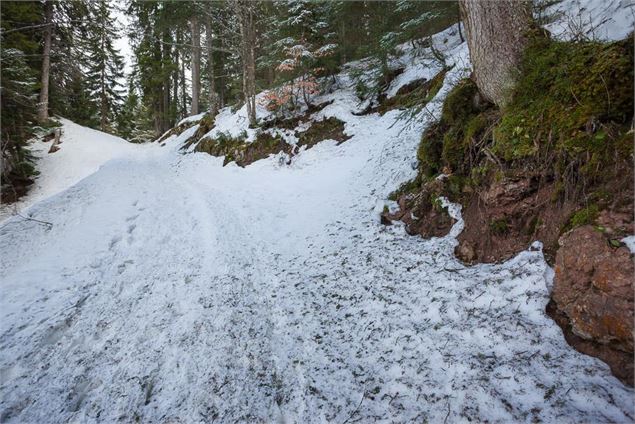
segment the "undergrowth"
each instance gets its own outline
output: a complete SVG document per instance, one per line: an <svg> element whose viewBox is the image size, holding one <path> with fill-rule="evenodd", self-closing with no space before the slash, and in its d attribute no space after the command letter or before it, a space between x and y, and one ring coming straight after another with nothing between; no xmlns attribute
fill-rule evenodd
<svg viewBox="0 0 635 424"><path fill-rule="evenodd" d="M444 103L441 119L424 132L418 149L419 171L415 179L403 185L392 197L415 191L440 173L450 174L454 185L453 192L478 189L503 176L521 173L541 176L554 182L558 192L555 200L562 198L574 199L591 195L619 172L620 164L630 164L633 152L633 37L613 43L553 41L544 36L537 36L526 51L512 100L503 111L482 100L474 81L467 79L459 82L448 95Z"/></svg>

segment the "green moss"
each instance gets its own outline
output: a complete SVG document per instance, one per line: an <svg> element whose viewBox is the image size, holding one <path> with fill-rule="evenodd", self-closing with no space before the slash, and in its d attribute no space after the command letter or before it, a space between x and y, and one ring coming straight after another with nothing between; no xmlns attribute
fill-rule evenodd
<svg viewBox="0 0 635 424"><path fill-rule="evenodd" d="M599 165L606 162L607 158L616 152L624 156L632 154L632 137L623 137L632 119L633 103L633 41L630 37L624 41L607 44L592 42L568 42L552 41L545 38L536 38L527 50L522 65L522 71L511 102L504 112L502 120L495 130L496 140L493 150L496 154L508 161L537 156L546 149L552 149L559 153L559 158L568 162L574 157L584 154L586 166L580 170L584 174L593 174Z"/></svg>
<svg viewBox="0 0 635 424"><path fill-rule="evenodd" d="M462 193L464 187L467 181L467 179L459 175L453 174L448 177L447 185L447 189L450 195L454 199L458 199Z"/></svg>
<svg viewBox="0 0 635 424"><path fill-rule="evenodd" d="M570 230L584 225L592 224L597 218L599 214L599 209L597 204L592 204L574 213L569 220L564 230L565 232Z"/></svg>
<svg viewBox="0 0 635 424"><path fill-rule="evenodd" d="M431 124L423 134L416 154L420 164L420 172L427 176L432 176L441 172L442 166L441 160L443 149L443 145L445 126L441 123Z"/></svg>
<svg viewBox="0 0 635 424"><path fill-rule="evenodd" d="M459 125L448 128L450 129L445 134L443 140L442 158L445 165L450 167L454 171L461 169L464 160L466 156L466 151L469 141L464 137L463 130Z"/></svg>
<svg viewBox="0 0 635 424"><path fill-rule="evenodd" d="M322 141L329 139L336 140L339 144L351 138L344 133L344 122L334 117L331 117L320 121L313 122L307 130L302 132L296 132L296 137L298 137L298 146L306 146L309 148Z"/></svg>
<svg viewBox="0 0 635 424"><path fill-rule="evenodd" d="M473 115L479 111L476 106L475 97L478 92L476 85L471 79L464 79L456 85L452 91L448 95L445 100L442 111L442 121L449 125L458 124L462 126Z"/></svg>
<svg viewBox="0 0 635 424"><path fill-rule="evenodd" d="M412 180L408 181L404 183L396 190L390 194L388 198L391 200L396 201L403 195L416 192L421 188L422 182L421 178L421 174L419 174Z"/></svg>
<svg viewBox="0 0 635 424"><path fill-rule="evenodd" d="M491 232L497 235L502 235L507 234L509 230L509 226L507 222L506 218L502 218L491 221L489 225Z"/></svg>

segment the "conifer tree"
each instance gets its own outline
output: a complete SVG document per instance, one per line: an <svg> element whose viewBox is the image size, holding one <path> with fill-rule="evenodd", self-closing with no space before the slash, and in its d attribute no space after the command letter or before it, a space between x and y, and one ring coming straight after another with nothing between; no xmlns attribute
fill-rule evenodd
<svg viewBox="0 0 635 424"><path fill-rule="evenodd" d="M110 131L110 124L114 119L117 107L123 99L123 91L119 85L124 76L123 71L123 58L119 52L114 46L113 42L117 37L117 26L116 21L112 15L112 7L106 0L102 0L93 4L91 12L93 27L86 44L86 48L88 52L87 63L87 74L88 86L91 91L91 96L98 105L99 124L102 131Z"/></svg>

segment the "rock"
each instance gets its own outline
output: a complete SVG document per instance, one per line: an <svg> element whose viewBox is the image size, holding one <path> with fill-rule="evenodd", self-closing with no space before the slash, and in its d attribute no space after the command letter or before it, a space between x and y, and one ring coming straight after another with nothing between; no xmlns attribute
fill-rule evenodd
<svg viewBox="0 0 635 424"><path fill-rule="evenodd" d="M411 235L420 235L425 238L434 237L442 237L448 234L455 221L448 213L446 208L442 207L438 199L445 194L445 180L435 179L424 184L417 193L411 193L400 196L397 202L399 206L399 210L393 213L386 212L382 213L381 220L382 223L399 220L404 222L406 232Z"/></svg>
<svg viewBox="0 0 635 424"><path fill-rule="evenodd" d="M476 259L476 255L473 247L471 243L467 241L464 241L459 244L455 250L455 254L458 258L464 262L469 263L473 263Z"/></svg>
<svg viewBox="0 0 635 424"><path fill-rule="evenodd" d="M631 252L624 246L616 248L611 245L607 236L590 225L577 228L563 235L559 241L560 247L556 256L554 285L552 296L557 312L564 316L572 333L580 339L595 344L595 355L606 361L614 371L618 370L617 376L633 385L633 370L632 361L634 349L633 339L634 335L634 277L635 269ZM624 353L630 357L630 365L624 369ZM607 224L609 229L615 227Z"/></svg>

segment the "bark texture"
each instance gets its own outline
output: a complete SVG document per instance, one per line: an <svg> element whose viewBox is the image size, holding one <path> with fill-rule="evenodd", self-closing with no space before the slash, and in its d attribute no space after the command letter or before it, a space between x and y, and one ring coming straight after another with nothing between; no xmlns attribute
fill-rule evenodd
<svg viewBox="0 0 635 424"><path fill-rule="evenodd" d="M192 41L193 46L192 49L192 67L191 71L192 79L192 90L191 113L194 115L199 113L200 78L200 28L197 15L194 15L191 19Z"/></svg>
<svg viewBox="0 0 635 424"><path fill-rule="evenodd" d="M46 23L43 36L44 43L42 63L41 82L41 86L37 113L38 121L43 122L47 121L49 117L48 113L49 93L50 58L52 40L53 26L53 4L52 0L47 0L44 5L44 11Z"/></svg>
<svg viewBox="0 0 635 424"><path fill-rule="evenodd" d="M206 43L208 59L207 65L208 69L209 91L209 103L210 113L213 118L217 114L218 106L217 95L215 91L214 61L213 50L213 42L212 25L211 18L207 18L205 25L206 39Z"/></svg>
<svg viewBox="0 0 635 424"><path fill-rule="evenodd" d="M532 24L531 5L530 1L508 0L461 0L460 2L470 55L474 70L474 79L483 96L500 107L504 107L508 103L514 85L520 59L527 43L526 35Z"/></svg>
<svg viewBox="0 0 635 424"><path fill-rule="evenodd" d="M241 49L241 53L243 72L243 91L249 122L252 127L256 126L255 81L255 55L256 35L254 15L255 2L248 0L236 0L234 3L235 12L240 26Z"/></svg>

